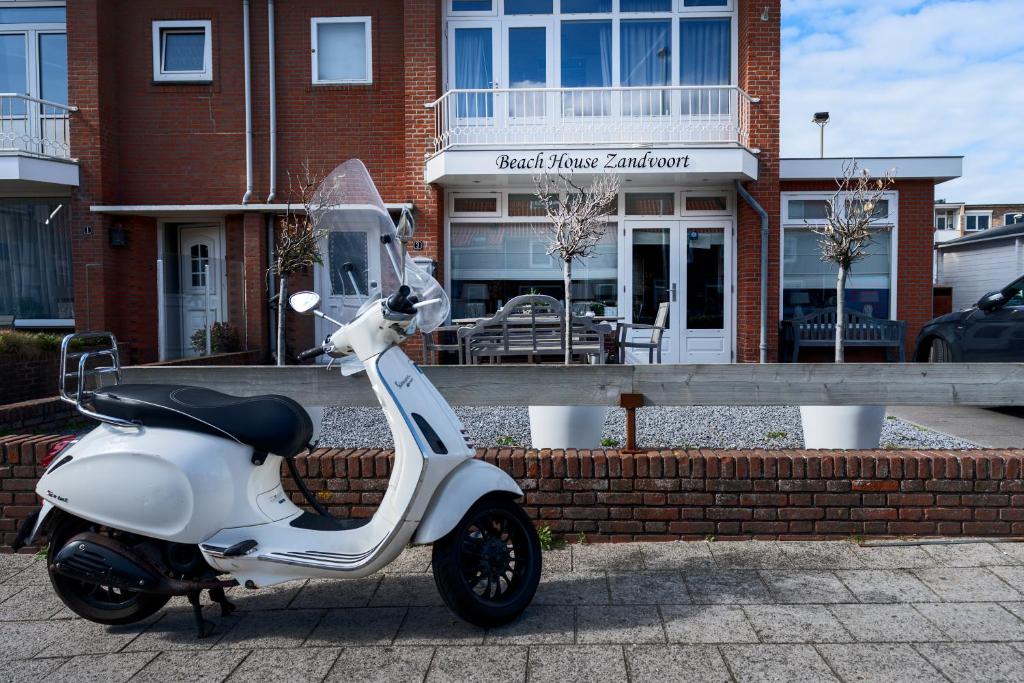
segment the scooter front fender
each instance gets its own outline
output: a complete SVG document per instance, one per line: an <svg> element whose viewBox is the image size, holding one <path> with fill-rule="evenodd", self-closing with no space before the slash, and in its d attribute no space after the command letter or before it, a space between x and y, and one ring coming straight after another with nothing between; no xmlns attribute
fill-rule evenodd
<svg viewBox="0 0 1024 683"><path fill-rule="evenodd" d="M455 468L436 490L412 539L412 544L427 544L442 538L450 532L474 503L486 494L497 492L504 492L516 497L524 494L513 478L500 469L484 461L472 459L466 461Z"/></svg>

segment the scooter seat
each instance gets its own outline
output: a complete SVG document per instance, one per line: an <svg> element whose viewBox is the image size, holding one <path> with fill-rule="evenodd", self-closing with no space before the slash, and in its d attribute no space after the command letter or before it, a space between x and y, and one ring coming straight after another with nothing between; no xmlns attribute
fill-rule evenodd
<svg viewBox="0 0 1024 683"><path fill-rule="evenodd" d="M293 399L278 395L266 395L251 397L238 397L203 388L179 385L139 384L120 384L97 390L93 399L96 413L138 422L145 427L179 429L205 433L231 439L250 446L257 451L287 458L294 457L306 447L312 437L313 427L309 414Z"/></svg>

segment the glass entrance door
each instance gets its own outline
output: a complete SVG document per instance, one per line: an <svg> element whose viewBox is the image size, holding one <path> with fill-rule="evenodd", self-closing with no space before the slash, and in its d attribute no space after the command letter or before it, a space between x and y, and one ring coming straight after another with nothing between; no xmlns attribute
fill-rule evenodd
<svg viewBox="0 0 1024 683"><path fill-rule="evenodd" d="M465 91L456 93L452 113L459 122L483 124L492 120L496 113L494 94L486 91L499 87L497 80L499 48L497 22L474 21L454 22L448 23L448 82L450 90Z"/></svg>
<svg viewBox="0 0 1024 683"><path fill-rule="evenodd" d="M732 272L732 234L731 221L719 221L683 220L681 230L684 243L680 253L684 264L685 295L681 303L686 322L680 346L680 363L724 363L732 361Z"/></svg>
<svg viewBox="0 0 1024 683"><path fill-rule="evenodd" d="M631 329L629 336L630 341L650 342L656 333L651 327L658 321L660 309L667 306L667 315L661 341L662 362L677 362L675 325L679 318L679 275L681 264L675 255L678 251L678 223L674 221L632 221L627 223L624 231L627 243L625 252L625 295L624 310L626 322L643 327ZM647 363L650 353L641 349L627 349L626 363Z"/></svg>

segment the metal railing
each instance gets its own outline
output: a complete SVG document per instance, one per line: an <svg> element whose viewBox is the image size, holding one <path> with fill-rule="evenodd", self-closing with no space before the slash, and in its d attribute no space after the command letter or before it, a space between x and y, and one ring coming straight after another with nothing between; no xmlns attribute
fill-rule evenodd
<svg viewBox="0 0 1024 683"><path fill-rule="evenodd" d="M604 144L671 143L749 146L750 107L759 101L735 86L658 86L650 87L471 89L451 90L426 106L435 111L436 130L434 139L435 153L461 145Z"/></svg>
<svg viewBox="0 0 1024 683"><path fill-rule="evenodd" d="M37 156L62 159L71 159L70 132L70 114L78 110L76 107L15 93L0 93L0 151L24 153Z"/></svg>

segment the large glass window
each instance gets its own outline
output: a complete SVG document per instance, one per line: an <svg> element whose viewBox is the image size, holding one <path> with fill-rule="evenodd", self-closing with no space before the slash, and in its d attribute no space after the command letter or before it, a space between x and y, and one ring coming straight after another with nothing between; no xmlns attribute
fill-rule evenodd
<svg viewBox="0 0 1024 683"><path fill-rule="evenodd" d="M687 247L686 284L686 307L687 329L724 329L725 313L725 231L721 228L689 228L686 233Z"/></svg>
<svg viewBox="0 0 1024 683"><path fill-rule="evenodd" d="M510 27L508 31L508 80L509 88L518 89L528 89L544 88L547 84L547 27ZM546 93L536 90L531 90L526 92L510 94L508 100L509 116L514 118L535 117L544 117L546 109L545 104Z"/></svg>
<svg viewBox="0 0 1024 683"><path fill-rule="evenodd" d="M988 230L991 225L991 213L987 212L968 212L965 217L965 230L970 232L975 231Z"/></svg>
<svg viewBox="0 0 1024 683"><path fill-rule="evenodd" d="M728 85L731 81L731 23L729 19L721 18L680 19L680 84L686 86L699 86Z"/></svg>
<svg viewBox="0 0 1024 683"><path fill-rule="evenodd" d="M504 5L504 14L509 15L542 14L552 14L552 0L505 0Z"/></svg>
<svg viewBox="0 0 1024 683"><path fill-rule="evenodd" d="M609 93L585 89L590 88L604 88L612 85L612 21L562 21L561 26L561 87L584 89L563 94L563 115L574 117L589 116L608 116L611 112L611 99Z"/></svg>
<svg viewBox="0 0 1024 683"><path fill-rule="evenodd" d="M67 41L66 34L46 33L39 36L40 72L40 94L42 99L63 104L68 104L68 92Z"/></svg>
<svg viewBox="0 0 1024 683"><path fill-rule="evenodd" d="M42 200L0 199L0 314L13 315L18 319L73 319L72 275L68 199Z"/></svg>
<svg viewBox="0 0 1024 683"><path fill-rule="evenodd" d="M622 86L636 87L671 85L672 74L671 25L670 20L621 20L620 25L620 82ZM669 91L655 89L646 89L624 92L622 106L624 115L665 115L669 113L670 101Z"/></svg>
<svg viewBox="0 0 1024 683"><path fill-rule="evenodd" d="M493 29L489 27L459 27L454 30L454 85L456 89L491 89L494 85L494 72ZM488 93L459 93L456 105L457 115L463 118L491 117L493 113L493 96Z"/></svg>

